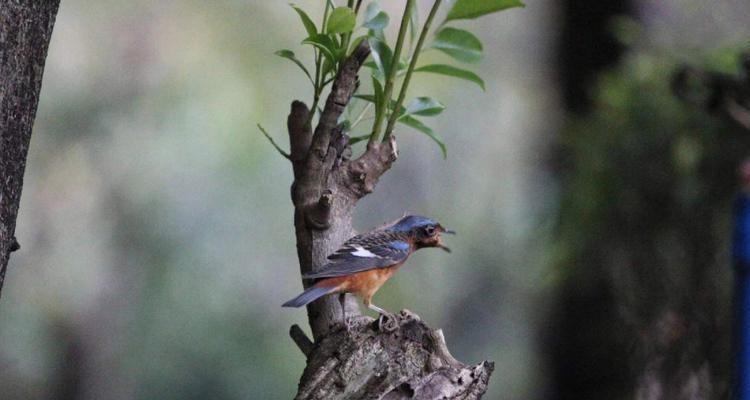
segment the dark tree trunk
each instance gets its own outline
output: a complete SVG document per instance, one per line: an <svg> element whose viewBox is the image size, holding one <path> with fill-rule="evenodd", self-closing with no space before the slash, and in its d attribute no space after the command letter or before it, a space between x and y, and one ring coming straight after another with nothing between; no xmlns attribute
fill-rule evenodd
<svg viewBox="0 0 750 400"><path fill-rule="evenodd" d="M736 168L746 157L750 142L744 115L750 115L747 74L735 77L695 70L688 80L683 69L673 83L666 62L649 73L623 66L607 75L610 86L598 89L597 94L614 87L627 101L597 103L590 116L576 122L564 140L572 165L563 176L560 216L556 233L557 246L565 250L557 265L566 275L548 339L555 360L556 395L557 399L590 399L632 398L639 400L701 400L730 398L730 372L733 353L730 343L731 303L727 292L730 279L731 204L739 189L736 180ZM698 150L690 160L674 156L687 144ZM728 120L703 115L696 103L708 108ZM682 104L672 95L675 88L682 98L696 104ZM696 93L681 92L692 88Z"/></svg>
<svg viewBox="0 0 750 400"><path fill-rule="evenodd" d="M308 365L301 379L297 399L327 399L414 398L477 399L486 391L493 365L488 361L472 367L464 365L450 356L440 331L430 329L411 313L404 312L396 319L401 328L393 332L379 331L371 318L362 316L354 299L347 295L347 317L353 317L351 331L343 330L341 307L336 296L327 296L308 305L308 316L315 343L308 339L299 327L293 326L290 334L308 359ZM345 62L334 83L315 130L311 129L310 109L300 101L293 102L288 120L291 150L289 156L293 165L295 180L292 186L292 198L295 208L294 219L301 273L315 271L326 263L327 258L354 234L352 219L356 202L372 191L381 175L388 170L398 155L394 136L382 143L371 143L359 158L350 161L351 149L348 144L348 137L340 132L336 122L358 87L358 71L371 52L367 41L363 41Z"/></svg>
<svg viewBox="0 0 750 400"><path fill-rule="evenodd" d="M588 111L591 102L590 89L600 71L615 64L625 49L613 34L613 17L634 15L634 0L564 0L560 3L562 10L561 32L557 50L559 66L559 78L564 106L570 111L580 113Z"/></svg>
<svg viewBox="0 0 750 400"><path fill-rule="evenodd" d="M19 245L14 236L29 144L38 103L46 54L60 0L0 0L0 134L2 138L0 150L0 293L2 289L10 253L18 249Z"/></svg>
<svg viewBox="0 0 750 400"><path fill-rule="evenodd" d="M561 285L551 320L553 327L546 334L549 349L554 398L561 399L615 398L632 389L633 383L630 378L629 347L622 344L617 338L622 329L613 310L618 309L613 285L604 274L587 272L585 278L569 279ZM557 42L557 71L563 107L575 118L591 112L593 88L600 73L616 64L625 50L614 35L612 27L613 19L619 16L635 17L634 0L564 0L559 3L561 10L560 18L561 32ZM567 175L576 174L573 156L568 148L562 147L565 142L562 131L556 148L553 148L548 167L562 182ZM592 256L585 261L590 265L597 262Z"/></svg>

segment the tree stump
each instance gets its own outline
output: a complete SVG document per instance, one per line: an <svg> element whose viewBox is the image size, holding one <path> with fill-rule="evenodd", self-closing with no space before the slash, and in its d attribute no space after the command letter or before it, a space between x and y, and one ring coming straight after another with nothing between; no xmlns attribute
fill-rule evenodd
<svg viewBox="0 0 750 400"><path fill-rule="evenodd" d="M392 331L381 331L376 320L366 316L360 316L352 319L348 330L341 325L333 329L314 346L299 346L309 359L299 385L297 400L340 399L382 399L386 400L409 399L459 399L463 400L478 399L486 392L490 376L494 368L494 362L484 361L476 365L466 365L456 360L448 351L442 331L431 329L416 315L404 309L394 317L399 327ZM300 344L299 329L295 324L292 335L296 342Z"/></svg>

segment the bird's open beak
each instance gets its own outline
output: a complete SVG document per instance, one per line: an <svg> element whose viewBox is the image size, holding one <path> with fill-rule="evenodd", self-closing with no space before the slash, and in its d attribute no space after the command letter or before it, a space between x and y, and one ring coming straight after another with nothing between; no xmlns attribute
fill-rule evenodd
<svg viewBox="0 0 750 400"><path fill-rule="evenodd" d="M440 248L445 251L449 253L451 253L451 249L443 244L442 241L442 239L439 235L437 238L437 242L436 247Z"/></svg>
<svg viewBox="0 0 750 400"><path fill-rule="evenodd" d="M444 227L441 225L439 225L439 231L442 233L450 234L455 235L456 233L454 230L448 229Z"/></svg>

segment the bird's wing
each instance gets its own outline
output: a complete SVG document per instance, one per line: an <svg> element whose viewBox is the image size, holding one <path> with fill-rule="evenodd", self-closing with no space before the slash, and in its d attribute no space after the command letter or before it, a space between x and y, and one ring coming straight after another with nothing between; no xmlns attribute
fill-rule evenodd
<svg viewBox="0 0 750 400"><path fill-rule="evenodd" d="M371 233L355 236L349 240L338 250L327 258L331 261L318 271L303 275L303 278L310 279L342 276L377 268L385 268L404 261L410 253L410 244L400 235L379 231Z"/></svg>

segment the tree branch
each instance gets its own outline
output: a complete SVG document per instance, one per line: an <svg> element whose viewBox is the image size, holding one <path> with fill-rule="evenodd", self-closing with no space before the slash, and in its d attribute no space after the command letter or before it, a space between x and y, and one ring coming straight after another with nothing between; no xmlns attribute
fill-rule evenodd
<svg viewBox="0 0 750 400"><path fill-rule="evenodd" d="M391 333L381 332L376 329L372 319L368 317L358 317L349 332L343 329L330 333L317 345L309 356L307 367L302 377L296 399L300 400L337 399L462 399L467 400L478 399L485 393L494 364L488 361L472 366L458 362L448 353L442 333L431 329L415 315L405 310L396 316L399 329Z"/></svg>
<svg viewBox="0 0 750 400"><path fill-rule="evenodd" d="M389 118L384 135L383 141L387 141L393 131L399 116L396 110L400 110L405 98L413 72L416 66L423 45L428 33L433 20L441 4L442 0L435 0L427 19L422 29L415 48L413 52L412 58L405 75L396 103L394 107L394 111Z"/></svg>
<svg viewBox="0 0 750 400"><path fill-rule="evenodd" d="M274 148L285 158L291 161L291 156L282 149L260 124L257 124L257 126L262 133L269 141Z"/></svg>
<svg viewBox="0 0 750 400"><path fill-rule="evenodd" d="M291 103L291 110L287 120L287 126L289 135L290 149L290 157L293 163L295 177L298 177L300 173L312 140L312 131L307 123L310 112L306 105L302 102L296 100Z"/></svg>
<svg viewBox="0 0 750 400"><path fill-rule="evenodd" d="M297 324L291 326L289 334L295 343L306 357L309 357L312 353L314 348L314 344Z"/></svg>
<svg viewBox="0 0 750 400"><path fill-rule="evenodd" d="M296 181L294 198L296 206L312 207L319 201L323 187L327 180L329 171L325 168L331 161L329 150L334 132L337 127L337 121L359 85L357 75L360 68L370 53L369 43L364 39L344 62L342 67L334 82L314 134L305 160L304 167L299 177Z"/></svg>
<svg viewBox="0 0 750 400"><path fill-rule="evenodd" d="M292 186L292 199L295 206L294 220L301 273L313 271L326 263L328 255L354 234L351 224L354 204L353 198L344 196L334 180L330 179L333 171L338 170L347 159L348 146L346 137L337 126L338 119L358 86L357 74L362 64L369 55L370 49L367 41L362 41L343 63L335 79L314 133L310 131L309 122L313 113L302 102L294 102L288 120L291 153L295 174L295 180ZM308 317L315 341L324 336L341 318L341 306L336 299L322 298L308 305ZM359 315L358 309L351 296L346 296L347 315Z"/></svg>
<svg viewBox="0 0 750 400"><path fill-rule="evenodd" d="M366 151L357 159L351 162L347 163L343 174L339 176L339 183L341 187L347 189L354 198L359 199L372 192L380 177L384 173L389 169L398 157L398 150L395 135L390 135L387 142L369 144Z"/></svg>
<svg viewBox="0 0 750 400"><path fill-rule="evenodd" d="M371 136L368 142L368 148L372 146L379 140L380 132L390 102L393 89L403 46L408 28L410 17L415 6L415 0L407 0L404 13L402 18L396 43L392 57L393 62L387 73L385 80L384 94L385 110L379 114L375 122ZM396 115L398 107L391 111Z"/></svg>
<svg viewBox="0 0 750 400"><path fill-rule="evenodd" d="M0 292L3 285L10 254L19 247L14 236L29 144L38 103L46 54L60 0L23 0L0 2L0 76L0 181Z"/></svg>

